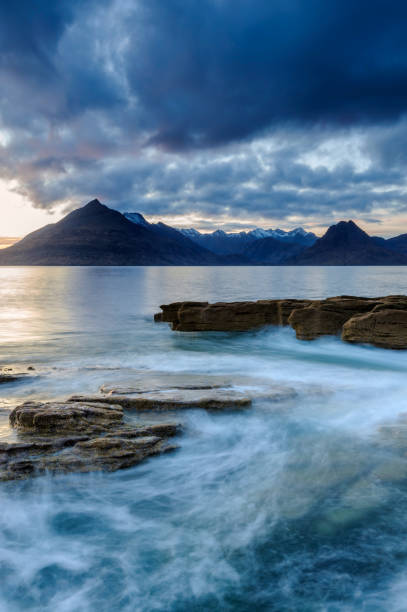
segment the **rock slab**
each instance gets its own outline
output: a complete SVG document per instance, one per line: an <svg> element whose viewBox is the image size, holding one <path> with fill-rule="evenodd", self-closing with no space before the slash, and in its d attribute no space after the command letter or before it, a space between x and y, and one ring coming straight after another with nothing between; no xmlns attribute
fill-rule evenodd
<svg viewBox="0 0 407 612"><path fill-rule="evenodd" d="M242 393L233 390L212 388L208 390L187 389L177 390L167 390L152 392L137 392L124 395L115 393L113 389L110 395L94 395L90 396L74 395L68 401L75 403L95 404L99 403L103 405L110 400L121 407L127 410L147 411L154 410L181 410L185 409L232 410L245 408L250 406L252 402L250 397Z"/></svg>
<svg viewBox="0 0 407 612"><path fill-rule="evenodd" d="M321 300L261 300L254 302L220 302L212 304L205 302L178 302L161 306L162 312L155 315L155 321L170 322L173 330L186 332L197 331L246 331L269 325L290 326L295 330L297 338L303 340L311 340L327 335L341 335L343 340L355 343L369 343L382 348L399 349L407 349L407 296L399 295L371 298L342 295Z"/></svg>
<svg viewBox="0 0 407 612"><path fill-rule="evenodd" d="M41 402L30 401L16 407L10 414L10 424L17 430L20 439L17 443L0 443L0 481L26 478L47 473L89 472L102 470L113 471L134 466L149 457L173 450L175 446L168 443L168 439L179 433L181 428L177 423L160 423L137 425L128 425L123 420L123 410L121 406L107 403Z"/></svg>

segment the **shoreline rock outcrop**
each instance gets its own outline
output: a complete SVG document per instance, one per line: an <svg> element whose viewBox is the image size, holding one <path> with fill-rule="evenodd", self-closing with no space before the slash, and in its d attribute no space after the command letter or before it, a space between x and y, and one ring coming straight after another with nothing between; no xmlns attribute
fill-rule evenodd
<svg viewBox="0 0 407 612"><path fill-rule="evenodd" d="M10 413L9 422L18 434L18 442L0 443L0 481L20 479L50 473L60 473L104 471L113 471L134 466L152 456L173 450L177 447L168 443L169 439L181 432L181 426L176 422L131 424L124 422L123 408L115 403L43 402L28 401L18 406Z"/></svg>
<svg viewBox="0 0 407 612"><path fill-rule="evenodd" d="M246 331L253 328L268 325L286 325L293 309L305 307L311 304L311 300L301 300L291 299L289 300L261 300L254 302L220 302L212 304L205 302L179 302L161 306L162 313L157 313L154 318L156 322L168 322L172 324L172 329L178 331Z"/></svg>
<svg viewBox="0 0 407 612"><path fill-rule="evenodd" d="M254 399L265 399L275 402L291 401L297 394L295 389L260 380L257 385L246 392L234 389L231 378L221 376L209 377L192 374L188 380L179 376L170 376L163 374L159 380L137 380L126 382L120 386L102 385L98 394L73 396L67 400L46 402L29 400L15 407L9 414L9 424L15 433L13 441L0 443L0 481L19 479L50 473L113 471L133 466L152 456L177 448L168 441L182 431L182 425L161 415L165 412L177 411L177 419L185 409L203 409L216 412L250 408ZM240 384L244 384L244 379L240 378Z"/></svg>
<svg viewBox="0 0 407 612"><path fill-rule="evenodd" d="M253 302L220 302L212 304L205 302L178 302L160 306L163 311L154 316L155 322L169 322L174 331L247 331L270 325L284 326L289 325L295 330L297 338L303 340L312 340L325 335L340 335L344 341L355 343L368 343L382 348L399 349L407 349L407 296L399 295L371 298L343 295L320 300L294 299L261 300Z"/></svg>

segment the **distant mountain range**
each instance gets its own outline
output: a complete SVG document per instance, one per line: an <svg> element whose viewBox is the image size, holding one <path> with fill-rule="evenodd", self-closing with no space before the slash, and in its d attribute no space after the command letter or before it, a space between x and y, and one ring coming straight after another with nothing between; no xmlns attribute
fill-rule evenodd
<svg viewBox="0 0 407 612"><path fill-rule="evenodd" d="M180 230L183 234L201 246L213 252L221 255L228 254L233 254L241 252L247 247L260 239L272 238L281 242L298 244L306 246L310 246L317 240L317 236L311 232L307 232L302 228L297 228L287 232L280 229L267 229L257 228L249 232L231 233L227 233L221 230L217 230L211 233L203 234L193 228Z"/></svg>
<svg viewBox="0 0 407 612"><path fill-rule="evenodd" d="M192 228L179 230L162 223L149 223L140 213L132 212L122 214L102 204L97 200L93 200L84 206L73 211L57 223L48 225L30 234L10 247L0 250L0 265L242 265L407 265L407 234L388 239L369 236L352 221L342 221L330 227L321 239L300 227L288 232L278 229L256 229L249 232L229 233L219 230L205 235Z"/></svg>

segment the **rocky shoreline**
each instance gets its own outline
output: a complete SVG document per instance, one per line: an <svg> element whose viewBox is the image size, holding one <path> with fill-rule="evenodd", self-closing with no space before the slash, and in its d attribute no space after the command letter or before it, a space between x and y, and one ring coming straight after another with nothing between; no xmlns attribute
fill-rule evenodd
<svg viewBox="0 0 407 612"><path fill-rule="evenodd" d="M284 299L237 302L220 302L216 303L184 301L167 304L160 307L162 311L153 316L156 322L168 322L175 331L193 332L198 331L246 331L269 325L282 326L292 326L299 340L312 340L325 335L340 335L344 341L352 343L367 343L378 347L392 349L407 349L407 295L395 295L373 298L350 296L345 295L319 300Z"/></svg>
<svg viewBox="0 0 407 612"><path fill-rule="evenodd" d="M64 401L27 401L15 407L9 414L9 426L15 434L15 441L0 443L0 481L17 480L45 474L59 474L75 472L114 471L134 466L150 457L174 450L178 447L171 439L183 432L183 426L180 422L167 419L166 413L179 415L187 409L202 409L218 412L251 408L253 397L264 397L275 402L293 399L297 393L291 388L272 385L254 393L245 393L232 389L228 380L219 377L214 380L190 375L190 381L181 384L167 376L153 386L147 380L120 387L103 385L95 395L74 395Z"/></svg>
<svg viewBox="0 0 407 612"><path fill-rule="evenodd" d="M65 400L37 401L30 400L14 407L9 416L9 423L14 435L13 441L0 443L0 481L22 479L47 473L114 471L133 466L152 456L168 452L177 448L171 439L182 432L181 414L188 409L203 409L213 411L244 410L250 408L255 397L274 402L289 401L297 395L295 389L263 382L254 390L242 391L226 377L204 377L192 375L182 381L164 374L151 381L141 376L119 386L104 384L96 394L74 395ZM162 312L154 316L155 320L171 323L173 329L179 331L245 331L269 325L291 326L300 340L310 340L326 335L339 335L347 342L372 344L381 347L396 349L407 349L407 296L396 295L377 298L341 296L318 300L261 300L256 302L210 303L204 302L179 302L161 306ZM40 374L31 366L23 370L4 368L0 373L0 383L14 385ZM167 421L164 414L176 411L177 421Z"/></svg>
<svg viewBox="0 0 407 612"><path fill-rule="evenodd" d="M133 466L151 456L174 450L176 446L167 441L181 431L179 423L166 423L131 425L125 422L123 410L119 405L111 403L43 402L28 401L13 409L9 418L11 427L15 429L18 435L17 442L0 444L0 481L20 479L50 473L88 472L104 470L113 471Z"/></svg>

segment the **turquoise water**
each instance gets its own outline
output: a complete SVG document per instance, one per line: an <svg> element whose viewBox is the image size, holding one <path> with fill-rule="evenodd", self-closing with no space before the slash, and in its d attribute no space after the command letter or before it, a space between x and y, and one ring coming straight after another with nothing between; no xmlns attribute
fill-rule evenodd
<svg viewBox="0 0 407 612"><path fill-rule="evenodd" d="M221 414L194 411L174 416L186 425L176 453L152 459L138 467L117 473L42 477L31 481L0 484L0 610L79 611L290 611L404 611L407 599L407 353L346 345L332 337L308 344L297 341L291 329L271 329L243 334L175 334L165 324L153 325L152 315L161 303L182 299L232 300L283 297L323 297L341 294L378 295L407 292L405 268L0 268L0 365L34 365L36 376L22 384L0 387L0 440L11 437L6 418L11 407L25 398L63 398L74 392L96 392L101 384L159 379L170 375L182 380L192 375L227 377L237 389L260 389L275 385L288 387L297 393L289 400L274 403L259 396L250 412Z"/></svg>

